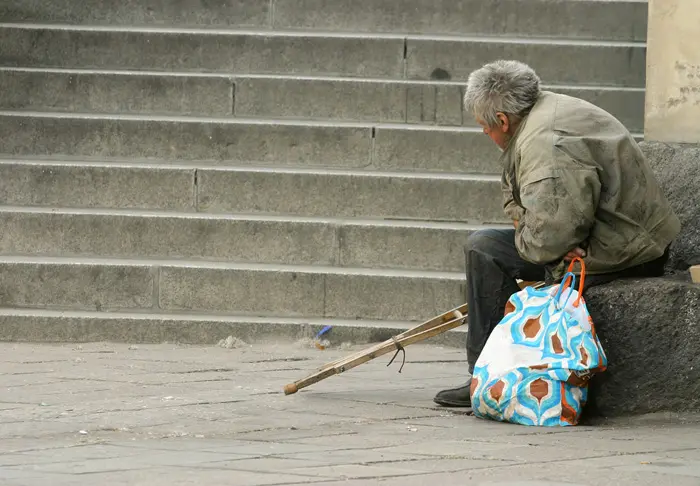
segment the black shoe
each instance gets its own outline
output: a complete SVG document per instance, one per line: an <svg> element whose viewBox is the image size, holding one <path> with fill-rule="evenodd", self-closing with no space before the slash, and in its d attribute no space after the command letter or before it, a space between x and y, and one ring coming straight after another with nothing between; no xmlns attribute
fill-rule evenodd
<svg viewBox="0 0 700 486"><path fill-rule="evenodd" d="M471 383L465 385L457 388L440 391L434 398L434 402L440 405L450 407L471 407L470 391Z"/></svg>

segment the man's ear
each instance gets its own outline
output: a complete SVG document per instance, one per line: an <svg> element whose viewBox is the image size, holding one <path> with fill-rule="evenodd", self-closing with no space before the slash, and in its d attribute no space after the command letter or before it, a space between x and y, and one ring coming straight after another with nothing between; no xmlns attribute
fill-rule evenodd
<svg viewBox="0 0 700 486"><path fill-rule="evenodd" d="M499 121L499 129L504 133L508 133L510 126L510 122L506 114L499 112L495 115L498 117Z"/></svg>

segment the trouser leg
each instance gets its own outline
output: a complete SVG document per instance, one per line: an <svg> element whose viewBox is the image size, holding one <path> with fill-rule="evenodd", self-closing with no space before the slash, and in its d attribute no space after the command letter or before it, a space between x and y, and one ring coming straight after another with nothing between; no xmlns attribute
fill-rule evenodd
<svg viewBox="0 0 700 486"><path fill-rule="evenodd" d="M467 359L470 373L472 373L476 362L490 334L503 317L506 303L511 295L520 290L516 280L540 281L545 279L545 267L527 262L520 257L515 246L515 230L505 230L489 229L475 232L469 239L465 248L467 289L468 318Z"/></svg>

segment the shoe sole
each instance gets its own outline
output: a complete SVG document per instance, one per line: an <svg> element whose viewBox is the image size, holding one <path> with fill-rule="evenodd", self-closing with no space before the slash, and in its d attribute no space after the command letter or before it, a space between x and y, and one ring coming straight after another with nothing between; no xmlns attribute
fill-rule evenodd
<svg viewBox="0 0 700 486"><path fill-rule="evenodd" d="M466 408L471 408L471 402L458 401L442 400L435 399L433 400L436 404L447 407Z"/></svg>

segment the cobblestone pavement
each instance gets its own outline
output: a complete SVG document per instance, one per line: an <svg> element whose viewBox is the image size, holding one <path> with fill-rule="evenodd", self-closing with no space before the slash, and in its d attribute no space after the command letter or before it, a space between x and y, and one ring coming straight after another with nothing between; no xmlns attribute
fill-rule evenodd
<svg viewBox="0 0 700 486"><path fill-rule="evenodd" d="M338 485L380 484L389 486L436 485L649 485L700 486L700 421L695 417L657 417L563 429L541 429L487 422L432 405L432 395L443 387L459 384L466 366L462 350L419 345L408 348L408 359L401 375L398 362L387 368L388 355L290 396L282 395L282 386L351 351L337 349L322 351L299 345L253 345L233 349L168 345L69 344L49 345L0 343L0 482L3 486L36 485L278 485L301 484Z"/></svg>

